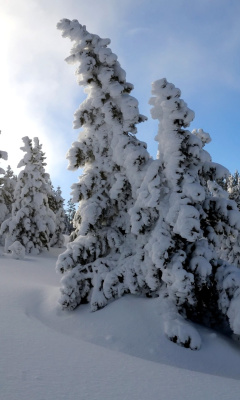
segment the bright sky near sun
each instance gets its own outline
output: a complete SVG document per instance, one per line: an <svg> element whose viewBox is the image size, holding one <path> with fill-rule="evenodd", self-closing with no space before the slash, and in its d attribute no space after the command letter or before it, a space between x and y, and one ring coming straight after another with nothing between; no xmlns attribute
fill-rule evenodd
<svg viewBox="0 0 240 400"><path fill-rule="evenodd" d="M72 129L73 113L85 97L82 88L78 87L74 75L74 69L64 62L70 51L71 43L58 32L55 24L62 18L77 19L91 32L111 39L111 50L118 55L121 66L127 71L127 80L135 85L132 94L138 99L140 112L148 116L149 120L140 126L138 137L148 143L149 152L155 157L157 144L154 140L157 130L157 122L151 120L148 102L151 92L151 82L164 77L181 89L183 99L195 113L196 117L189 129L202 128L211 134L212 143L206 147L215 162L221 163L231 171L240 170L240 161L239 157L240 141L239 115L240 103L240 6L239 0L101 0L10 0L0 0L0 47L1 51L0 74L0 149L8 152L9 159L7 163L2 162L2 167L9 163L17 174L16 167L23 155L21 149L23 136L39 137L47 157L47 170L51 176L54 186L60 185L66 200L70 198L71 184L77 181L80 172L67 171L66 153L73 141L77 140L79 132Z"/></svg>

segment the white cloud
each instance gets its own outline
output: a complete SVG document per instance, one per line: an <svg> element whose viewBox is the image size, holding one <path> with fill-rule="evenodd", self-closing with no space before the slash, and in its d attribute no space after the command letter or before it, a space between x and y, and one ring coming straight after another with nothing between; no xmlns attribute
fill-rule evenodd
<svg viewBox="0 0 240 400"><path fill-rule="evenodd" d="M57 22L62 18L79 18L80 23L89 24L89 29L103 35L106 28L105 21L111 26L116 26L116 20L124 14L126 0L118 4L118 10L115 9L116 1L109 0L96 2L91 0L86 3L72 0L65 1L53 0L35 0L34 2L13 0L9 2L0 0L1 11L0 24L0 44L1 52L0 75L0 107L1 111L0 126L2 133L0 140L0 149L8 151L8 162L17 173L16 167L23 154L21 150L23 136L39 137L47 157L48 169L53 180L59 182L66 173L67 162L65 155L72 142L77 139L78 133L72 130L73 113L84 97L83 91L77 85L74 78L74 71L64 62L64 58L69 54L71 43L67 40L62 39L60 33L56 28ZM61 184L69 187L77 179L74 174Z"/></svg>

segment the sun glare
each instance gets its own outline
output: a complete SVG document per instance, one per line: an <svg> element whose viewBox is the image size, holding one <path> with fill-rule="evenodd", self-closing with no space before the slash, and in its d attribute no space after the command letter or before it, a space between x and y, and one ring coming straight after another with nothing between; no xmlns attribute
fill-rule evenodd
<svg viewBox="0 0 240 400"><path fill-rule="evenodd" d="M0 75L0 128L1 132L0 141L0 149L8 152L8 161L1 161L1 166L6 167L9 163L16 173L17 165L23 155L22 151L19 149L22 145L22 137L27 136L32 137L39 136L39 128L37 124L29 114L27 101L16 86L16 82L9 71L14 67L11 64L11 52L14 47L14 40L16 33L14 20L3 14L0 17L0 44L1 52Z"/></svg>
<svg viewBox="0 0 240 400"><path fill-rule="evenodd" d="M0 140L0 148L8 152L9 160L5 163L10 163L11 160L16 166L16 161L19 157L19 150L17 149L16 142L14 138L14 133L19 122L19 110L16 109L17 100L14 95L14 91L11 82L9 71L10 54L9 50L11 42L13 38L14 26L13 22L3 13L0 17L0 44L1 52L0 75L0 107L1 111L0 124L1 135ZM9 148L11 148L11 156L9 153Z"/></svg>

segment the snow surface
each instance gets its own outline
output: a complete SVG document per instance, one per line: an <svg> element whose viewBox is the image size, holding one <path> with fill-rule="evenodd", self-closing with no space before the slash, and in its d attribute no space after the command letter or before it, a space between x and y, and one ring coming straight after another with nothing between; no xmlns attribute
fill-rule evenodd
<svg viewBox="0 0 240 400"><path fill-rule="evenodd" d="M0 256L0 305L1 309L0 348L0 400L7 400L124 400L159 400L197 400L204 399L208 400L235 399L239 398L240 382L240 345L232 340L206 328L198 327L202 340L202 348L198 351L192 351L178 346L167 339L163 332L164 328L158 299L149 299L128 295L107 305L104 309L91 313L89 305L82 305L74 311L62 311L58 303L60 285L58 276L55 272L56 257L64 250L55 248L38 256L28 256L23 260L15 260L9 255Z"/></svg>

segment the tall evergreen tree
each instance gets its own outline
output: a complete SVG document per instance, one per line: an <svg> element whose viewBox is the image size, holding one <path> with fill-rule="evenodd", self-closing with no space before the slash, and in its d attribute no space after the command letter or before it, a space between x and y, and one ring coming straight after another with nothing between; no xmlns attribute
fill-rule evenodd
<svg viewBox="0 0 240 400"><path fill-rule="evenodd" d="M171 318L166 318L166 333L172 340L189 347L197 349L200 345L200 338L192 328L185 327L178 313L200 322L217 324L226 323L228 317L231 328L238 334L240 330L234 326L237 316L229 313L230 304L239 290L239 272L236 267L230 267L227 262L239 256L239 246L233 252L232 246L239 234L240 226L240 216L235 202L228 199L228 195L217 183L217 179L226 179L228 171L220 165L212 162L210 155L203 148L210 140L210 136L202 130L189 131L185 129L194 118L194 114L180 97L181 91L163 79L153 83L153 96L150 101L152 117L160 121L157 139L159 143L158 159L150 165L138 194L138 198L131 212L133 230L135 234L146 236L142 264L147 273L146 280L153 291L161 288L161 299L168 302L167 309ZM236 280L230 283L230 276ZM223 288L228 285L227 291Z"/></svg>
<svg viewBox="0 0 240 400"><path fill-rule="evenodd" d="M75 240L69 244L67 249L59 258L57 264L57 270L64 275L62 282L62 297L60 301L63 307L73 309L83 301L90 301L92 309L95 310L103 306L113 297L119 296L130 290L130 286L136 287L135 272L126 267L129 258L135 251L135 236L131 233L128 209L133 203L142 178L143 169L149 157L145 144L135 138L136 124L147 119L139 113L137 100L129 95L134 86L126 82L125 72L120 66L116 56L107 46L111 41L90 33L75 20L71 21L64 19L57 25L64 37L69 37L74 43L71 54L66 61L70 63L79 63L76 74L79 85L86 86L87 99L81 104L75 115L74 128L84 127L79 136L79 140L73 144L68 153L69 169L73 170L84 167L84 172L77 184L73 185L73 201L80 203L74 219Z"/></svg>
<svg viewBox="0 0 240 400"><path fill-rule="evenodd" d="M25 167L19 174L14 194L14 200L11 217L3 222L0 233L6 235L5 247L6 251L10 245L18 240L25 248L27 253L31 253L38 254L44 248L48 249L51 237L55 229L54 214L50 209L48 203L48 182L49 176L45 171L44 166L46 165L44 161L45 157L40 144L38 138L33 139L34 145L28 137L23 137L24 146L20 148L26 153L21 161L19 162L18 167Z"/></svg>
<svg viewBox="0 0 240 400"><path fill-rule="evenodd" d="M142 293L161 296L159 304L165 309L165 332L173 341L193 349L199 348L201 340L196 331L184 322L186 317L199 322L229 325L234 333L240 334L240 272L235 265L228 264L238 258L240 246L232 247L233 243L238 243L240 227L240 215L236 203L228 198L228 194L218 184L218 180L227 179L228 171L220 165L212 162L211 157L203 148L210 140L210 136L202 130L186 130L195 115L180 98L181 92L164 79L153 83L152 116L160 121L157 138L159 145L157 160L151 160L144 144L135 138L136 124L146 119L138 113L138 101L129 95L133 86L125 81L125 73L121 68L116 57L107 46L110 41L91 34L77 21L62 20L58 25L64 37L69 37L74 43L68 63L79 63L76 73L80 85L87 86L87 98L75 113L74 128L84 127L77 140L68 153L69 169L84 168L84 173L73 187L73 202L80 202L74 220L76 238L58 259L57 270L63 275L60 302L63 308L73 309L83 302L90 302L92 310L105 306L109 300L127 293Z"/></svg>

